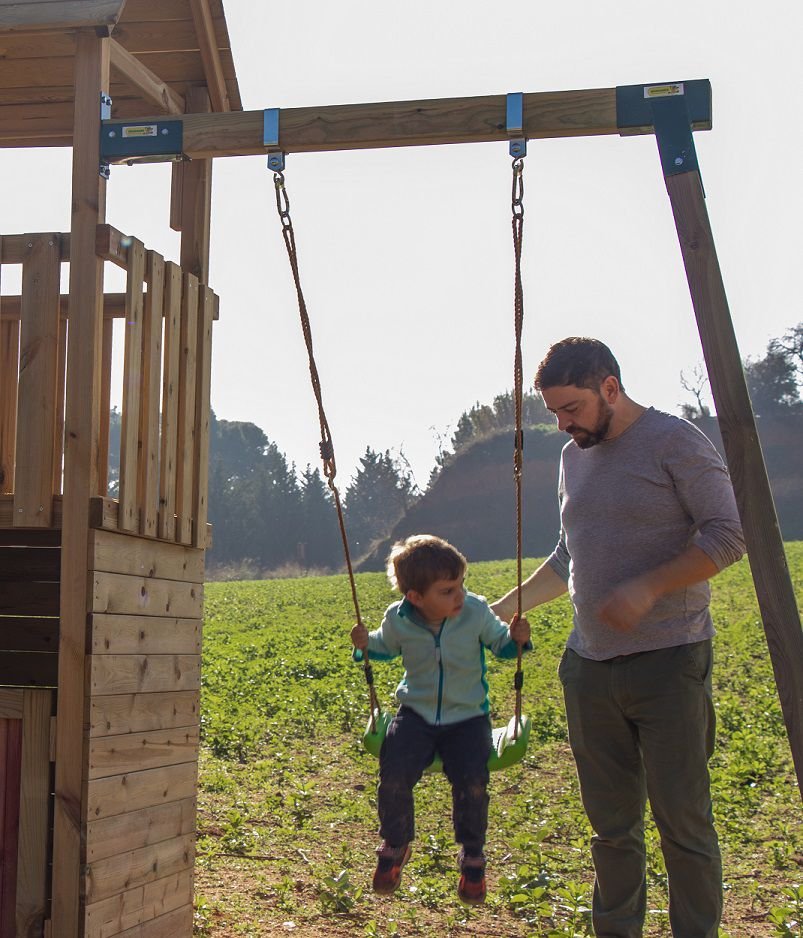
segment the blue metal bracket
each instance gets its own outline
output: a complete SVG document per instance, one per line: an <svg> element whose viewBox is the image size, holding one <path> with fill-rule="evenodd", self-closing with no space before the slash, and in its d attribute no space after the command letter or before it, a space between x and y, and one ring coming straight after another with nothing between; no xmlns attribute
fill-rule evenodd
<svg viewBox="0 0 803 938"><path fill-rule="evenodd" d="M652 99L651 103L655 131L664 177L693 171L699 169L688 108L683 95Z"/></svg>
<svg viewBox="0 0 803 938"><path fill-rule="evenodd" d="M106 92L100 92L100 121L110 120L111 116L112 99ZM110 177L110 167L108 162L101 157L99 165L99 175L107 181Z"/></svg>
<svg viewBox="0 0 803 938"><path fill-rule="evenodd" d="M509 152L514 159L526 157L527 149L527 141L523 134L523 93L508 93L506 97L506 129L510 139Z"/></svg>
<svg viewBox="0 0 803 938"><path fill-rule="evenodd" d="M275 172L282 172L285 167L285 155L279 148L279 108L264 109L263 116L263 144L267 149L276 148L268 154L267 167Z"/></svg>
<svg viewBox="0 0 803 938"><path fill-rule="evenodd" d="M129 163L177 161L183 159L183 122L179 120L156 121L151 123L114 121L106 120L101 124L101 159L107 163Z"/></svg>

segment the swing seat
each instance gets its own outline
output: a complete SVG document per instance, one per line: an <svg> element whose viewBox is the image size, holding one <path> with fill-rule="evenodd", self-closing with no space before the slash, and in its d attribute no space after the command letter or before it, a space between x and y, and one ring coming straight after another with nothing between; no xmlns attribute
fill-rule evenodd
<svg viewBox="0 0 803 938"><path fill-rule="evenodd" d="M518 736L514 738L516 727L516 717L512 717L506 726L492 729L492 748L488 761L488 771L493 771L505 769L521 760L526 752L531 729L531 719L523 715L520 722ZM372 722L369 718L363 738L366 751L378 758L389 725L394 715L386 710L374 710L375 728L372 732ZM442 771L442 762L437 754L425 771L429 773Z"/></svg>

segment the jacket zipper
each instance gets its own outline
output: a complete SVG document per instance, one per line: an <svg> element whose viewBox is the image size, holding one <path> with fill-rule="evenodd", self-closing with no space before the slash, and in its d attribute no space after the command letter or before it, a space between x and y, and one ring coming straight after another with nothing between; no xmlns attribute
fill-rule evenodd
<svg viewBox="0 0 803 938"><path fill-rule="evenodd" d="M445 620L443 621L437 634L433 634L435 645L435 656L439 671L436 716L435 723L437 727L441 724L441 716L444 674L441 650L441 637Z"/></svg>

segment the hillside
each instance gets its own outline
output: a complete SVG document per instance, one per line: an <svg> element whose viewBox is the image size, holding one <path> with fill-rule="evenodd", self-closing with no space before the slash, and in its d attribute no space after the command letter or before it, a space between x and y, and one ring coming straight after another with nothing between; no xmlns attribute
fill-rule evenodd
<svg viewBox="0 0 803 938"><path fill-rule="evenodd" d="M391 543L398 539L417 532L434 533L451 541L472 561L503 559L516 555L516 513L512 461L513 431L504 431L471 445L450 461L426 493L393 529L389 538L379 544L359 566L362 571L382 570ZM535 557L547 555L554 546L559 528L556 488L559 454L568 437L551 427L534 427L525 431L523 486L524 517L523 546L525 556ZM757 423L783 535L788 540L803 538L803 416L759 418ZM708 417L695 421L725 457L716 418Z"/></svg>

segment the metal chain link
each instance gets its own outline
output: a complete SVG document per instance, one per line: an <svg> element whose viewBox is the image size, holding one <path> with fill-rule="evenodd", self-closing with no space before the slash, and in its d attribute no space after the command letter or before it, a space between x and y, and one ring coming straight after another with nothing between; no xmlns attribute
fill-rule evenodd
<svg viewBox="0 0 803 938"><path fill-rule="evenodd" d="M515 340L514 373L515 438L514 453L514 477L516 493L517 598L517 616L522 617L522 524L523 424L523 370L521 344L524 310L521 264L524 216L524 182L523 177L524 159L520 157L512 161L512 228L514 252L514 318ZM522 712L522 690L523 686L522 647L519 642L517 652L517 666L514 681L516 694L514 739L517 739Z"/></svg>
<svg viewBox="0 0 803 938"><path fill-rule="evenodd" d="M303 335L307 351L310 377L317 406L321 437L320 448L324 476L332 493L336 510L357 623L363 626L340 495L335 479L337 470L333 441L323 405L321 385L314 354L311 326L301 283L293 224L290 213L290 200L285 185L285 178L283 172L275 172L274 177L277 210L282 227L282 233L294 280ZM365 677L369 689L371 732L376 732L376 715L379 707L374 685L372 668L366 650L363 661Z"/></svg>

